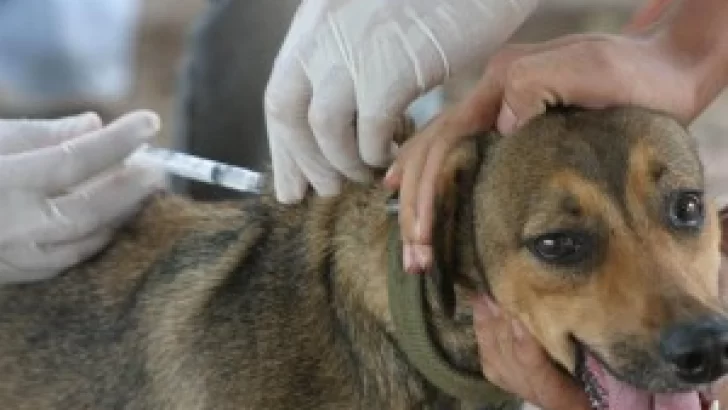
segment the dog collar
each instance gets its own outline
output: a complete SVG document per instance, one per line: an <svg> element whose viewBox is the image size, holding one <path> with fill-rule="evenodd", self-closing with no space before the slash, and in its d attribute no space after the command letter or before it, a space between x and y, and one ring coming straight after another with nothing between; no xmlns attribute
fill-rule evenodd
<svg viewBox="0 0 728 410"><path fill-rule="evenodd" d="M401 261L402 248L398 223L392 223L389 232L388 245L388 294L389 306L395 331L395 336L400 348L414 367L434 386L449 395L460 400L481 405L488 405L498 409L518 408L520 402L511 395L487 381L483 376L458 370L442 355L440 346L436 344L427 328L424 294L425 278L421 275L413 275L405 273Z"/></svg>

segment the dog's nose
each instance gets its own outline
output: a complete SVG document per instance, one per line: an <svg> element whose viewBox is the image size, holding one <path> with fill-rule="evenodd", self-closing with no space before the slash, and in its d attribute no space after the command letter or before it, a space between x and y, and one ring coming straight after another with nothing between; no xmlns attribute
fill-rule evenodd
<svg viewBox="0 0 728 410"><path fill-rule="evenodd" d="M697 384L713 382L728 372L728 320L722 318L710 317L706 319L674 326L665 331L661 339L661 348L663 356L676 367L678 375L684 382Z"/></svg>

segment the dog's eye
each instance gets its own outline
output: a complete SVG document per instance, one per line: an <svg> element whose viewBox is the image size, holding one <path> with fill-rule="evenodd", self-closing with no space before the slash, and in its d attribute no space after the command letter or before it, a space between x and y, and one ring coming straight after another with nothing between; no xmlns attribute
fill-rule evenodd
<svg viewBox="0 0 728 410"><path fill-rule="evenodd" d="M567 264L572 264L580 262L588 257L592 249L592 241L590 236L586 233L572 232L555 232L540 236L530 241L529 246L530 251L540 259L550 263Z"/></svg>
<svg viewBox="0 0 728 410"><path fill-rule="evenodd" d="M669 202L669 209L668 213L671 224L676 228L698 228L702 226L705 216L705 210L703 196L702 192L694 191L679 191L671 195Z"/></svg>

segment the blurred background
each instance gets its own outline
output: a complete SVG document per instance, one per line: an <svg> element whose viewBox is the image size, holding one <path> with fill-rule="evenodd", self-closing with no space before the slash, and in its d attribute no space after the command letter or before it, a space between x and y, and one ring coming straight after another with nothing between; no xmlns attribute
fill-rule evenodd
<svg viewBox="0 0 728 410"><path fill-rule="evenodd" d="M266 169L268 158L262 107L262 97L271 65L299 1L278 0L0 0L0 63L20 56L25 65L0 67L0 117L54 117L87 110L98 111L107 121L132 108L150 108L162 114L164 127L156 144L255 169ZM643 3L638 0L544 0L538 9L511 41L541 41L565 34L588 31L619 32L633 11ZM710 188L723 204L728 202L728 148L728 139L723 136L728 128L728 98L725 94L692 126L705 162ZM481 67L473 67L472 71L451 79L429 101L437 104L447 104L460 98L478 77ZM199 198L216 199L235 195L207 186L175 180L175 188Z"/></svg>

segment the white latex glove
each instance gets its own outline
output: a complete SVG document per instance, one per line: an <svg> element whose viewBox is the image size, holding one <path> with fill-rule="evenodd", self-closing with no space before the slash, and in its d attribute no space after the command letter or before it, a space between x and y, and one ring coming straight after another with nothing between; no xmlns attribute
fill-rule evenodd
<svg viewBox="0 0 728 410"><path fill-rule="evenodd" d="M56 120L0 120L0 283L32 282L49 278L69 267L93 255L108 243L115 228L135 211L147 196L162 185L163 178L155 171L124 166L122 162L134 149L158 132L160 121L156 114L146 111L137 111L124 116L103 128L99 117L93 113Z"/></svg>
<svg viewBox="0 0 728 410"><path fill-rule="evenodd" d="M284 203L299 202L310 183L319 195L330 196L339 193L342 177L365 183L369 177L366 166L387 167L392 159L391 137L400 116L414 99L473 62L485 59L500 47L535 9L539 0L304 0L298 10L274 65L265 96L265 108L277 199Z"/></svg>

